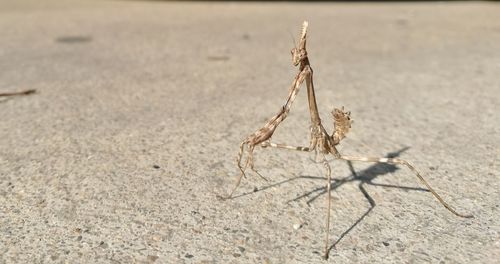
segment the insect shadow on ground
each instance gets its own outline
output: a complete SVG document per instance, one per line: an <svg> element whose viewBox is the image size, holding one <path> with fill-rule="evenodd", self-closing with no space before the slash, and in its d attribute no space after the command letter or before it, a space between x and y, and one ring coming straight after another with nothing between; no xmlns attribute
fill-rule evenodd
<svg viewBox="0 0 500 264"><path fill-rule="evenodd" d="M424 188L403 186L389 184L377 183L373 182L373 180L380 176L390 173L393 173L399 169L396 165L384 163L376 163L361 171L356 172L352 164L352 161L346 161L352 174L346 177L338 179L332 179L331 189L334 190L340 187L346 183L354 182L358 182L358 187L370 205L370 208L364 213L345 231L338 238L330 247L328 251L332 250L348 233L352 230L375 208L376 204L373 198L369 194L363 185L370 185L391 188L396 188L405 190L429 192L430 191ZM286 203L294 202L303 199L308 199L307 202L308 205L327 192L326 185L307 192L288 201ZM261 188L252 192L248 192L232 197L236 198L248 195L287 183L296 180L304 179L325 180L325 177L311 176L306 176L303 175L291 178ZM397 151L388 153L385 157L388 158L394 158L398 157L411 147L405 147Z"/></svg>

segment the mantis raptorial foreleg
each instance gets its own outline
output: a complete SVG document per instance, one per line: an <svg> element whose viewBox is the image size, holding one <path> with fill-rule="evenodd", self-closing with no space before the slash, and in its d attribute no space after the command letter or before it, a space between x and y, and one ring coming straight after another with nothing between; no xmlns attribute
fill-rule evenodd
<svg viewBox="0 0 500 264"><path fill-rule="evenodd" d="M254 167L253 156L255 147L271 138L277 127L285 120L289 113L292 105L300 89L301 84L307 79L310 73L305 67L307 60L307 54L305 51L305 44L307 28L307 23L304 23L300 36L299 47L293 48L291 52L292 56L292 62L294 66L299 66L299 72L295 77L289 90L289 94L285 104L276 115L269 119L269 121L261 128L246 138L240 145L240 149L238 154L237 163L240 172L235 185L229 194L224 199L231 198L235 190L239 187L242 178L246 176L245 171L248 166L261 177L266 180ZM243 167L241 163L243 157L245 145L248 148L246 161Z"/></svg>

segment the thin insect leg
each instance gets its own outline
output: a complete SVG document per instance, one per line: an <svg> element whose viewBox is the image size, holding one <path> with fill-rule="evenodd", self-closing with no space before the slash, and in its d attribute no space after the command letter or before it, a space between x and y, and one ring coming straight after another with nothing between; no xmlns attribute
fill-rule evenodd
<svg viewBox="0 0 500 264"><path fill-rule="evenodd" d="M229 194L225 197L223 197L224 201L226 199L228 199L232 198L232 196L235 191L239 186L241 182L242 177L243 179L244 172L243 172L241 173L240 173L239 177L238 177L235 185Z"/></svg>
<svg viewBox="0 0 500 264"><path fill-rule="evenodd" d="M249 147L248 154L244 167L243 166L242 171L245 172L247 168L250 163L253 156L253 152L254 148L253 147ZM246 178L246 174L244 172L244 177Z"/></svg>
<svg viewBox="0 0 500 264"><path fill-rule="evenodd" d="M231 198L233 194L239 186L243 177L246 177L245 172L250 160L250 155L254 154L253 153L253 147L249 146L248 153L249 153L244 166L241 165L241 162L244 150L244 145L247 144L245 141L240 144L240 151L238 155L237 164L240 171L241 172L237 180L235 185L229 194L225 197L222 198L225 199L229 199Z"/></svg>
<svg viewBox="0 0 500 264"><path fill-rule="evenodd" d="M312 148L310 147L297 146L293 146L282 144L278 144L269 142L265 142L260 145L264 148L267 147L279 148L291 150L301 151L308 152L312 151Z"/></svg>
<svg viewBox="0 0 500 264"><path fill-rule="evenodd" d="M241 166L241 161L242 153L239 157L238 162L238 166L244 178L245 177L246 179L246 174L245 172L248 166L253 158L253 154L254 146L253 146L246 142L243 142L241 146L240 147L240 152L243 152L243 148L242 148L245 144L248 146L247 157L244 166Z"/></svg>
<svg viewBox="0 0 500 264"><path fill-rule="evenodd" d="M327 172L327 193L328 191L327 200L327 211L326 228L325 249L324 258L328 260L329 250L329 246L328 248L329 242L329 233L331 204L331 169L328 162L323 154L323 164Z"/></svg>
<svg viewBox="0 0 500 264"><path fill-rule="evenodd" d="M240 145L240 149L238 154L237 161L238 168L239 168L242 174L244 174L244 171L241 165L242 155L243 157L244 147L246 143L247 145L246 141L243 141Z"/></svg>
<svg viewBox="0 0 500 264"><path fill-rule="evenodd" d="M314 163L322 163L323 161L318 159L319 155L319 152L317 148L315 150L314 158L310 157L309 156L309 160L313 162Z"/></svg>
<svg viewBox="0 0 500 264"><path fill-rule="evenodd" d="M17 92L0 93L0 97L13 96L24 95L28 95L36 92L36 90L34 89L30 89L28 90Z"/></svg>
<svg viewBox="0 0 500 264"><path fill-rule="evenodd" d="M315 150L315 155L314 162L317 163L322 163L323 161L323 159L320 159L321 153L321 152L317 147Z"/></svg>
<svg viewBox="0 0 500 264"><path fill-rule="evenodd" d="M467 218L473 218L473 215L467 215L461 214L457 212L441 198L441 196L433 189L415 168L412 164L404 160L396 158L389 158L367 157L343 156L342 155L339 159L350 161L373 162L393 164L398 164L407 166L429 190L438 201L448 210L452 213L460 217Z"/></svg>
<svg viewBox="0 0 500 264"><path fill-rule="evenodd" d="M260 177L266 181L268 181L268 179L266 178L257 171L254 167L254 160L253 151L251 155L249 158L250 158L249 165L250 163L250 169L253 171ZM252 149L253 150L253 146Z"/></svg>
<svg viewBox="0 0 500 264"><path fill-rule="evenodd" d="M301 151L310 152L311 150L311 148L309 147L305 147L289 146L290 145L271 143L270 141L266 141L266 142L261 143L261 147L266 148L266 147L281 148L285 149ZM251 168L254 172L255 172L262 178L267 181L268 180L264 177L257 171L253 168L253 161L252 159Z"/></svg>
<svg viewBox="0 0 500 264"><path fill-rule="evenodd" d="M313 149L315 152L315 159L310 158L310 160L314 162L315 163L319 163L324 161L318 161L319 152L317 148L314 147L316 141L312 141L311 146L307 147L299 146L293 146L282 144L278 144L269 142L265 142L261 144L261 147L265 148L266 147L283 148L282 149L294 150L298 151L311 152Z"/></svg>

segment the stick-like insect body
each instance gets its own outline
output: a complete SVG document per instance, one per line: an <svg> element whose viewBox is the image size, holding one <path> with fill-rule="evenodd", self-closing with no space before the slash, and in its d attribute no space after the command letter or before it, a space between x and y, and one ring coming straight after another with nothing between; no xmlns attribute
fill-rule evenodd
<svg viewBox="0 0 500 264"><path fill-rule="evenodd" d="M327 133L321 122L317 106L313 81L313 72L310 64L305 45L305 33L304 38L301 42L301 69L301 73L306 82L311 122L311 126L310 143L308 147L298 146L291 146L284 144L278 144L270 142L270 137L262 137L256 141L252 141L255 134L242 143L248 143L251 150L259 143L262 148L270 147L309 152L314 150L321 155L323 164L326 170L327 178L327 210L325 248L324 257L327 260L329 253L329 246L328 248L331 204L331 169L325 155L332 154L335 159L349 161L355 161L404 165L409 168L443 206L452 213L459 217L470 218L474 216L462 214L457 212L441 198L441 197L422 176L420 172L411 164L404 160L396 158L363 157L361 156L345 156L340 154L335 146L339 144L346 135L351 127L352 121L350 117L350 112L345 112L343 107L340 109L334 109L332 113L334 125L334 132L330 135ZM232 194L239 184L239 179L238 183L231 193ZM307 28L307 22L304 22L305 28ZM267 129L267 125L262 129Z"/></svg>

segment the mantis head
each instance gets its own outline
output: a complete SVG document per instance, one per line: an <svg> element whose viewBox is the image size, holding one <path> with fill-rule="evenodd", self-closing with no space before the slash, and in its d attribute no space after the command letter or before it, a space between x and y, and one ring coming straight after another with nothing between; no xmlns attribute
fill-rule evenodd
<svg viewBox="0 0 500 264"><path fill-rule="evenodd" d="M308 23L307 21L304 21L300 35L299 42L299 46L297 47L294 42L295 47L291 50L292 58L293 65L296 66L298 65L307 58L306 43L306 37L307 33Z"/></svg>
<svg viewBox="0 0 500 264"><path fill-rule="evenodd" d="M293 48L291 51L293 65L296 66L300 64L301 62L307 58L307 51L304 49Z"/></svg>

